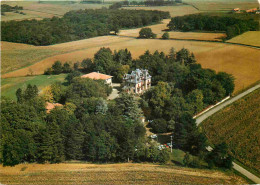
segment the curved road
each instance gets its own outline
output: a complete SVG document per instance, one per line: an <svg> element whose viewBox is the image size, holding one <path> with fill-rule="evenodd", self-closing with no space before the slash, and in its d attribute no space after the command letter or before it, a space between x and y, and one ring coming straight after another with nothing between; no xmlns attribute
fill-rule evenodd
<svg viewBox="0 0 260 185"><path fill-rule="evenodd" d="M230 99L215 107L203 114L196 119L196 122L197 126L210 116L222 109L228 105L234 102L250 93L259 88L260 88L260 84L259 84L255 86L236 96ZM258 184L260 184L260 178L259 178L242 167L237 164L233 162L233 167L234 169L242 174L254 182Z"/></svg>

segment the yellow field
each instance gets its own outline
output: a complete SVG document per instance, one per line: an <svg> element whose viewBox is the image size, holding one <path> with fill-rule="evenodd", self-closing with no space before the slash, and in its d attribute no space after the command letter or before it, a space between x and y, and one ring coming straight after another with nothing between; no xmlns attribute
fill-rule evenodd
<svg viewBox="0 0 260 185"><path fill-rule="evenodd" d="M102 165L94 164L69 164L64 163L60 164L21 164L14 167L4 167L0 166L0 181L4 184L49 184L47 185L56 184L245 184L246 182L241 178L232 174L225 174L222 172L206 170L185 168L173 166L164 166L149 164L134 164L130 163L116 164L106 164Z"/></svg>
<svg viewBox="0 0 260 185"><path fill-rule="evenodd" d="M72 61L72 62L81 61L86 58L92 58L97 51L102 47L108 47L114 50L116 50L128 48L131 52L133 57L136 58L143 54L147 50L153 52L156 50L162 51L168 53L171 47L174 47L177 51L185 47L194 53L197 60L204 68L210 68L218 71L222 71L233 74L236 79L236 85L235 92L247 87L260 79L260 64L257 59L260 58L260 50L242 46L229 45L221 43L198 42L192 41L160 40L161 39L138 39L126 37L106 36L88 39L54 45L45 47L50 51L53 51L62 53L50 57L46 56L46 58L30 66L11 72L2 75L3 78L12 77L24 76L28 74L30 69L33 70L34 74L42 74L46 68L51 66L55 61L60 60L61 62ZM7 56L3 54L2 63L9 64L5 62L5 58L9 58L12 54L11 49ZM30 54L26 56L30 59ZM19 55L15 55L18 59ZM12 43L8 44L12 46ZM4 49L2 53L5 53Z"/></svg>
<svg viewBox="0 0 260 185"><path fill-rule="evenodd" d="M235 8L240 8L241 10L245 10L258 7L259 6L257 2L257 0L185 0L185 2L186 2L193 5L201 11L230 11Z"/></svg>
<svg viewBox="0 0 260 185"><path fill-rule="evenodd" d="M145 10L155 10L166 11L170 12L171 17L180 16L191 14L199 13L199 11L193 7L189 5L185 5L181 6L161 6L145 7L141 7L143 6L137 7L124 7L124 9L128 9Z"/></svg>
<svg viewBox="0 0 260 185"><path fill-rule="evenodd" d="M11 12L7 12L5 16L1 16L1 20L3 21L16 20L33 19L37 19L50 18L54 16L61 16L65 14L67 12L72 10L87 9L93 9L105 7L106 7L110 6L106 4L105 5L97 4L82 4L77 1L73 4L69 4L68 2L57 2L55 5L55 2L45 3L38 3L38 1L8 1L3 2L2 0L1 4L7 4L11 6L16 6L14 5L23 6L24 10L20 10L25 13L27 15L23 15Z"/></svg>
<svg viewBox="0 0 260 185"><path fill-rule="evenodd" d="M226 37L226 34L222 33L208 33L192 32L169 32L170 39L171 38L182 39L186 39L203 40L219 41L223 41L222 40L221 38Z"/></svg>
<svg viewBox="0 0 260 185"><path fill-rule="evenodd" d="M228 42L238 43L250 45L256 46L260 46L260 31L248 31L250 32L246 32L241 35L235 37L227 41Z"/></svg>

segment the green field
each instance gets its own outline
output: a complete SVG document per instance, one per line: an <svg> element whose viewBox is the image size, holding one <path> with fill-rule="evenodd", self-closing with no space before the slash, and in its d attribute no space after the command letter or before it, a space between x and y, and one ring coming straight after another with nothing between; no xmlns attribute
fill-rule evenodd
<svg viewBox="0 0 260 185"><path fill-rule="evenodd" d="M202 126L205 133L208 138L213 144L217 144L222 142L226 142L229 148L229 152L235 159L240 161L245 165L260 172L260 113L260 88L252 93L230 105L208 119L204 122Z"/></svg>
<svg viewBox="0 0 260 185"><path fill-rule="evenodd" d="M33 85L37 85L39 89L39 91L45 87L57 81L63 82L66 76L66 74L62 74L58 75L46 75L32 76L22 77L12 78L2 79L1 82L1 96L7 97L9 98L16 99L16 97L15 93L18 88L27 88L25 87L29 84Z"/></svg>

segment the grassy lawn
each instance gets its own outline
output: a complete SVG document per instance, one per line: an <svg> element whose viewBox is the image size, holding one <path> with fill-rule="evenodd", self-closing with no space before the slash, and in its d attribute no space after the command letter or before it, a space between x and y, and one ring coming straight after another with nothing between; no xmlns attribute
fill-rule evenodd
<svg viewBox="0 0 260 185"><path fill-rule="evenodd" d="M260 127L260 88L252 93L243 98L239 100L215 114L206 120L202 125L204 131L209 140L214 144L217 144L225 141L229 147L229 152L233 157L241 162L248 167L253 169L259 173L260 171L260 131L259 133Z"/></svg>
<svg viewBox="0 0 260 185"><path fill-rule="evenodd" d="M1 82L1 96L4 96L9 98L16 99L16 95L15 94L17 89L20 88L27 88L25 87L29 84L33 85L37 85L39 89L40 90L49 85L57 81L63 82L66 76L66 74L61 74L59 75L46 75L32 76L22 77L12 78L2 79Z"/></svg>

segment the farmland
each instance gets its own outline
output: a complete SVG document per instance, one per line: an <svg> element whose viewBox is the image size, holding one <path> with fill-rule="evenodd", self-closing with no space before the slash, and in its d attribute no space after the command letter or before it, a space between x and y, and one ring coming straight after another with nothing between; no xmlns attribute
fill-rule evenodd
<svg viewBox="0 0 260 185"><path fill-rule="evenodd" d="M78 2L80 1L74 1L76 2L72 3L68 1L56 2L57 3L51 2L44 2L40 3L37 1L8 1L3 2L2 0L1 4L7 4L11 6L23 6L24 10L21 11L27 14L26 15L22 15L17 13L9 12L11 13L6 13L6 15L1 17L1 21L18 20L33 19L37 19L50 18L54 16L61 16L65 14L67 12L72 10L87 9L95 9L109 6L108 4L104 5L98 4L82 4Z"/></svg>
<svg viewBox="0 0 260 185"><path fill-rule="evenodd" d="M47 185L56 184L132 184L214 184L243 184L246 182L239 177L232 174L225 174L221 172L206 170L193 169L171 166L163 166L151 164L135 164L131 163L113 164L107 164L101 165L95 164L65 163L59 164L21 164L14 167L0 167L1 175L0 182L6 184L49 184Z"/></svg>
<svg viewBox="0 0 260 185"><path fill-rule="evenodd" d="M45 75L31 76L15 78L2 79L1 84L1 96L4 96L9 98L16 99L15 94L16 90L19 88L24 89L29 84L33 85L37 85L40 91L46 86L47 86L57 81L63 82L66 76L65 74L60 74L62 75Z"/></svg>
<svg viewBox="0 0 260 185"><path fill-rule="evenodd" d="M260 31L250 31L245 33L244 33L241 35L235 37L227 41L228 42L238 43L250 45L255 46L260 46Z"/></svg>
<svg viewBox="0 0 260 185"><path fill-rule="evenodd" d="M63 62L70 61L74 62L81 61L86 58L92 58L97 51L102 47L108 47L112 50L116 50L128 48L134 58L136 58L142 54L147 50L153 52L156 50L162 51L168 53L171 47L173 47L177 50L183 49L183 47L188 49L194 53L197 60L204 68L210 68L219 71L223 71L234 75L236 79L236 86L235 91L238 91L246 87L260 79L260 75L258 71L260 71L260 66L256 58L260 58L260 54L259 50L247 47L231 45L220 43L200 42L168 40L152 39L147 40L128 37L105 36L93 38L43 47L51 51L56 50L54 51L60 54L53 55L49 52L44 59L37 62L37 58L33 58L26 54L21 56L27 56L28 60L24 60L24 62L31 62L30 66L11 72L2 75L3 78L12 77L25 76L29 74L29 69L32 69L33 74L42 74L46 68L51 66L55 61L59 60ZM12 66L12 62L16 63L15 57L11 61L12 53L16 50L10 50L8 54L4 54L2 60L2 66ZM5 47L5 42L3 42L3 52ZM13 43L8 43L9 49ZM18 58L23 58L18 55L15 56ZM10 61L7 63L4 61ZM7 70L3 68L2 70Z"/></svg>
<svg viewBox="0 0 260 185"><path fill-rule="evenodd" d="M216 144L224 141L228 144L230 153L233 157L241 162L245 165L251 168L256 169L259 173L260 169L260 132L259 134L260 126L260 88L252 93L222 110L211 117L204 122L203 123L202 127L210 141L214 144Z"/></svg>

